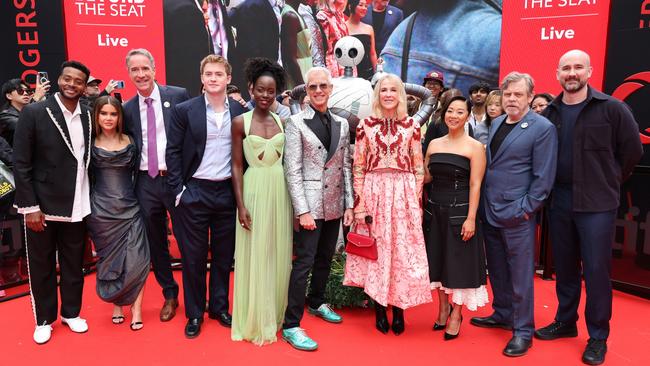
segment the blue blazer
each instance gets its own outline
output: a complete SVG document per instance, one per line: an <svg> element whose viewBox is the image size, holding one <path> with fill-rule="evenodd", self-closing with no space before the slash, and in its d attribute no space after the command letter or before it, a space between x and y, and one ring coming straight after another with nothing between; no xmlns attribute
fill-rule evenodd
<svg viewBox="0 0 650 366"><path fill-rule="evenodd" d="M142 150L142 136L139 100L137 94L124 104L124 126L126 133L133 137L139 156ZM184 88L171 86L158 85L162 103L163 117L166 135L168 139L170 134L169 128L171 119L171 110L173 106L190 98L188 91ZM139 167L140 162L138 159L137 166Z"/></svg>
<svg viewBox="0 0 650 366"><path fill-rule="evenodd" d="M494 120L490 129L487 144L487 166L485 175L482 195L483 217L490 225L497 227L514 227L525 221L524 214L532 218L534 212L540 208L552 189L556 174L557 154L557 134L555 126L547 119L530 110L507 136L494 156L491 153L490 146L496 132L505 121L506 115L499 117Z"/></svg>
<svg viewBox="0 0 650 366"><path fill-rule="evenodd" d="M385 20L383 26L380 30L375 29L375 45L377 56L379 56L391 34L394 30L404 18L402 10L392 5L388 5L385 11ZM373 7L371 4L368 8L367 13L361 20L362 22L373 26Z"/></svg>
<svg viewBox="0 0 650 366"><path fill-rule="evenodd" d="M184 184L191 179L202 161L205 150L207 135L207 127L205 97L200 95L177 105L173 108L169 133L167 137L166 160L168 170L167 183L175 197L181 192ZM230 116L231 120L246 111L240 104L232 98L228 98Z"/></svg>

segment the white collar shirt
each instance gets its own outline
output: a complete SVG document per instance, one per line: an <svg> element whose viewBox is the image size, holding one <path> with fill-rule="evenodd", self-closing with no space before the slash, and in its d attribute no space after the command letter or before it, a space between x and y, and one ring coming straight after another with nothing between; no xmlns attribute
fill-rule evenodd
<svg viewBox="0 0 650 366"><path fill-rule="evenodd" d="M149 96L153 101L152 105L154 109L156 124L158 170L167 170L165 158L165 153L167 141L164 122L163 107L168 109L170 105L164 106L163 103L158 85L154 83L154 88L150 96ZM140 164L140 170L148 171L148 138L147 107L145 100L147 98L138 93L138 96L141 126L142 140L142 144Z"/></svg>
<svg viewBox="0 0 650 366"><path fill-rule="evenodd" d="M220 112L216 112L210 104L206 96L204 96L206 107L206 143L204 153L200 164L193 176L193 178L215 181L219 181L231 178L231 148L232 144L231 137L231 119L229 109L229 102L226 97L224 111Z"/></svg>

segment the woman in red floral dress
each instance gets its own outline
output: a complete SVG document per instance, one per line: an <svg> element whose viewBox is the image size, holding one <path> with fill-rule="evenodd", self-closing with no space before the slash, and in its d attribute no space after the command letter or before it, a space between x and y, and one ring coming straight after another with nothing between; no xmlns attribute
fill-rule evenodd
<svg viewBox="0 0 650 366"><path fill-rule="evenodd" d="M325 58L326 66L330 71L333 78L343 76L344 72L344 67L340 66L336 60L334 53L334 49L337 42L342 38L349 35L345 17L343 12L347 4L347 0L326 0L325 3L317 14L317 19L322 27L327 39L327 48Z"/></svg>
<svg viewBox="0 0 650 366"><path fill-rule="evenodd" d="M422 218L421 203L424 169L420 137L420 126L406 114L406 95L402 81L397 76L390 74L380 79L374 90L373 115L359 123L356 133L356 144L353 167L353 176L355 196L355 223L360 224L366 220L366 216L372 216L371 232L377 243L378 260L371 260L348 253L344 281L345 285L363 287L365 292L375 301L376 317L376 328L384 333L389 332L385 306L392 305L393 309L392 329L395 334L401 334L404 330L403 309L432 301L428 275L428 267L423 234L421 227Z"/></svg>

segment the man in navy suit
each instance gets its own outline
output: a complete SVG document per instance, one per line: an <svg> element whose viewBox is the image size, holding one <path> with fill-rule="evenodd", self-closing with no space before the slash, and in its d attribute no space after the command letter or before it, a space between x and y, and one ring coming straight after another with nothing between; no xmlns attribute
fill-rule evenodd
<svg viewBox="0 0 650 366"><path fill-rule="evenodd" d="M208 316L226 327L231 327L231 316L228 312L229 277L235 249L236 204L231 181L231 119L245 112L242 106L236 101L227 97L226 88L231 80L231 66L222 56L208 55L201 61L200 74L205 94L191 99L176 106L173 110L166 155L169 172L167 183L175 198L176 212L176 224L173 231L179 240L183 266L183 280L185 313L188 320L185 329L186 338L194 338L200 334L206 303L206 270L208 250L211 254L208 305Z"/></svg>
<svg viewBox="0 0 650 366"><path fill-rule="evenodd" d="M394 30L404 18L402 10L394 6L388 4L390 0L373 0L366 14L362 19L363 22L372 26L375 34L375 42L376 54L380 55L388 39Z"/></svg>
<svg viewBox="0 0 650 366"><path fill-rule="evenodd" d="M153 56L145 49L133 49L126 55L126 62L130 78L137 89L137 95L124 104L124 114L125 130L133 137L140 155L139 168L136 184L136 193L144 216L153 267L156 279L163 289L164 303L160 313L160 321L168 321L172 319L178 306L178 285L173 278L167 238L166 218L169 211L172 215L173 197L166 184L167 167L165 161L165 153L172 106L190 98L186 89L172 86L165 86L155 83L155 64Z"/></svg>
<svg viewBox="0 0 650 366"><path fill-rule="evenodd" d="M472 318L471 323L475 326L512 329L513 336L503 351L504 355L513 357L525 355L531 346L534 329L533 299L534 249L536 226L535 214L549 194L555 177L557 158L557 135L555 126L545 118L528 108L533 97L534 82L528 74L513 72L504 77L501 87L503 94L502 104L507 115L495 119L489 133L487 145L487 166L482 194L482 217L489 275L494 297L493 304L494 313L488 317Z"/></svg>

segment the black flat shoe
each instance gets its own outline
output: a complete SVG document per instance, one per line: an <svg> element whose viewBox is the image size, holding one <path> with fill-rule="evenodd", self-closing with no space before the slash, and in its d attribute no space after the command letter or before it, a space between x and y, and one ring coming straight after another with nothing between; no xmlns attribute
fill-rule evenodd
<svg viewBox="0 0 650 366"><path fill-rule="evenodd" d="M399 335L403 333L405 329L404 316L403 317L404 312L403 309L393 306L392 308L393 314L393 318L391 327L395 335Z"/></svg>
<svg viewBox="0 0 650 366"><path fill-rule="evenodd" d="M377 330L378 330L384 334L387 334L389 330L389 325L386 313L386 308L383 306L377 303L375 303L376 320L376 324L375 325Z"/></svg>
<svg viewBox="0 0 650 366"><path fill-rule="evenodd" d="M436 322L435 321L432 329L435 331L437 331L444 330L446 327L446 323L441 325ZM453 310L453 306L450 306L449 314L447 318L447 319L450 317Z"/></svg>
<svg viewBox="0 0 650 366"><path fill-rule="evenodd" d="M534 334L535 338L543 340L553 340L558 338L571 337L577 337L578 333L577 328L575 323L566 323L555 321L547 326L536 330Z"/></svg>
<svg viewBox="0 0 650 366"><path fill-rule="evenodd" d="M185 334L186 338L191 339L197 337L200 333L203 320L202 318L194 318L192 319L188 319L188 321L185 328Z"/></svg>
<svg viewBox="0 0 650 366"><path fill-rule="evenodd" d="M472 325L485 328L499 328L507 330L512 330L511 325L503 322L497 321L492 315L487 317L474 317L469 321Z"/></svg>
<svg viewBox="0 0 650 366"><path fill-rule="evenodd" d="M527 353L528 349L532 347L532 340L525 339L517 336L513 336L504 349L503 354L510 357L517 357L525 355Z"/></svg>
<svg viewBox="0 0 650 366"><path fill-rule="evenodd" d="M139 321L135 321L137 322L132 322L130 325L130 329L133 331L138 331L142 329L143 329L143 322Z"/></svg>
<svg viewBox="0 0 650 366"><path fill-rule="evenodd" d="M605 360L605 356L607 351L607 347L606 340L598 340L589 338L587 346L582 356L582 362L589 365L598 365L602 364Z"/></svg>
<svg viewBox="0 0 650 366"><path fill-rule="evenodd" d="M226 312L220 313L218 313L208 312L208 316L210 319L214 319L218 321L222 326L229 328L232 326L232 316Z"/></svg>

